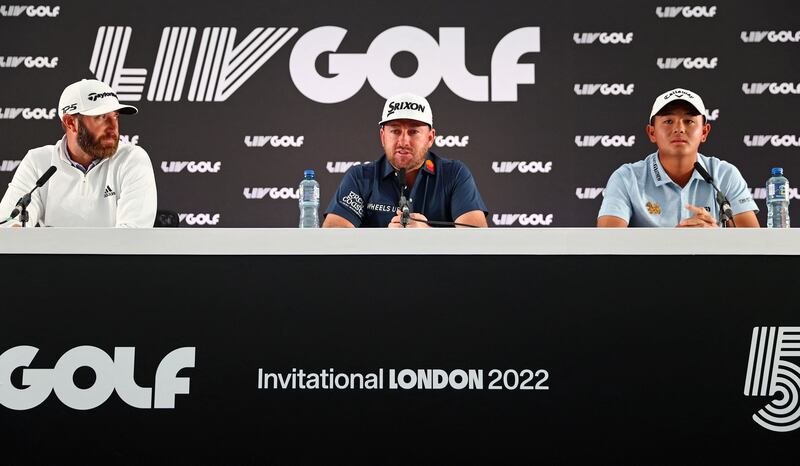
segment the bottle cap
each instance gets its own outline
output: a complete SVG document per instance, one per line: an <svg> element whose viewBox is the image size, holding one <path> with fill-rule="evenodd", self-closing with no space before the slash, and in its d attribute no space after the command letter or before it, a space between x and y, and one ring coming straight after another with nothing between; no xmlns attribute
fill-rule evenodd
<svg viewBox="0 0 800 466"><path fill-rule="evenodd" d="M309 179L310 179L314 178L315 172L315 171L311 169L307 169L305 170L304 171L304 178Z"/></svg>
<svg viewBox="0 0 800 466"><path fill-rule="evenodd" d="M773 169L772 167L771 174L774 176L782 176L783 174L783 169L780 167L774 167Z"/></svg>

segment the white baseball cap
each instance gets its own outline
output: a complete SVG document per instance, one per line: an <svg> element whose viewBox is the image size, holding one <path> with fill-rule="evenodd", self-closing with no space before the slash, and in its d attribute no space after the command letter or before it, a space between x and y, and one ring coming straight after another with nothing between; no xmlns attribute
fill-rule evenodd
<svg viewBox="0 0 800 466"><path fill-rule="evenodd" d="M95 79L83 79L66 87L61 95L58 108L59 116L63 118L64 114L80 114L92 116L100 115L114 111L124 114L134 114L139 111L136 107L120 104L116 93L107 84Z"/></svg>
<svg viewBox="0 0 800 466"><path fill-rule="evenodd" d="M424 98L415 94L409 93L403 93L391 97L386 101L379 124L382 125L392 120L405 119L409 119L419 121L432 127L432 111L428 101Z"/></svg>
<svg viewBox="0 0 800 466"><path fill-rule="evenodd" d="M670 103L676 101L683 101L694 107L698 112L706 118L708 117L706 108L700 96L692 91L680 88L676 88L666 92L655 99L648 121L652 120L653 116L657 114L660 110Z"/></svg>

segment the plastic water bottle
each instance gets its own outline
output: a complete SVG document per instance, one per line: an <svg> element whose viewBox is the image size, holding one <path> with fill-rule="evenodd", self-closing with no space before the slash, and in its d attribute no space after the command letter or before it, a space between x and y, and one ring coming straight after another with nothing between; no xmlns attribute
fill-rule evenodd
<svg viewBox="0 0 800 466"><path fill-rule="evenodd" d="M315 179L315 171L310 169L304 171L304 177L299 186L299 205L300 211L299 228L319 228L318 214L318 210L320 202L320 197L319 184Z"/></svg>
<svg viewBox="0 0 800 466"><path fill-rule="evenodd" d="M767 228L790 228L789 207L789 182L783 175L783 168L777 167L772 169L772 176L767 182L766 188L767 208Z"/></svg>

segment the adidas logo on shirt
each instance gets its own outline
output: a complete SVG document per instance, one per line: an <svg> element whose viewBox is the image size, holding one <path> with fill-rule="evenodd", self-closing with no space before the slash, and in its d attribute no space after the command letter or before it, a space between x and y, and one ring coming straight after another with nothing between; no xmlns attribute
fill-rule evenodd
<svg viewBox="0 0 800 466"><path fill-rule="evenodd" d="M116 193L107 185L104 192L104 198L106 198L112 196L116 196Z"/></svg>

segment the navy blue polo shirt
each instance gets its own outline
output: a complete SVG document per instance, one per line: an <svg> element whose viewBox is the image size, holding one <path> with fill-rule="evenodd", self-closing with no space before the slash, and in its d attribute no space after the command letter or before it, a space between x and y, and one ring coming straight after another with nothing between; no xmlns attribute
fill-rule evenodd
<svg viewBox="0 0 800 466"><path fill-rule="evenodd" d="M347 171L325 213L333 213L346 219L357 227L386 227L397 212L400 198L400 184L393 168L384 155L373 163L353 166ZM471 173L464 163L440 157L429 151L412 187L406 197L411 199L411 212L421 213L429 220L452 222L466 212L478 210L488 213Z"/></svg>

